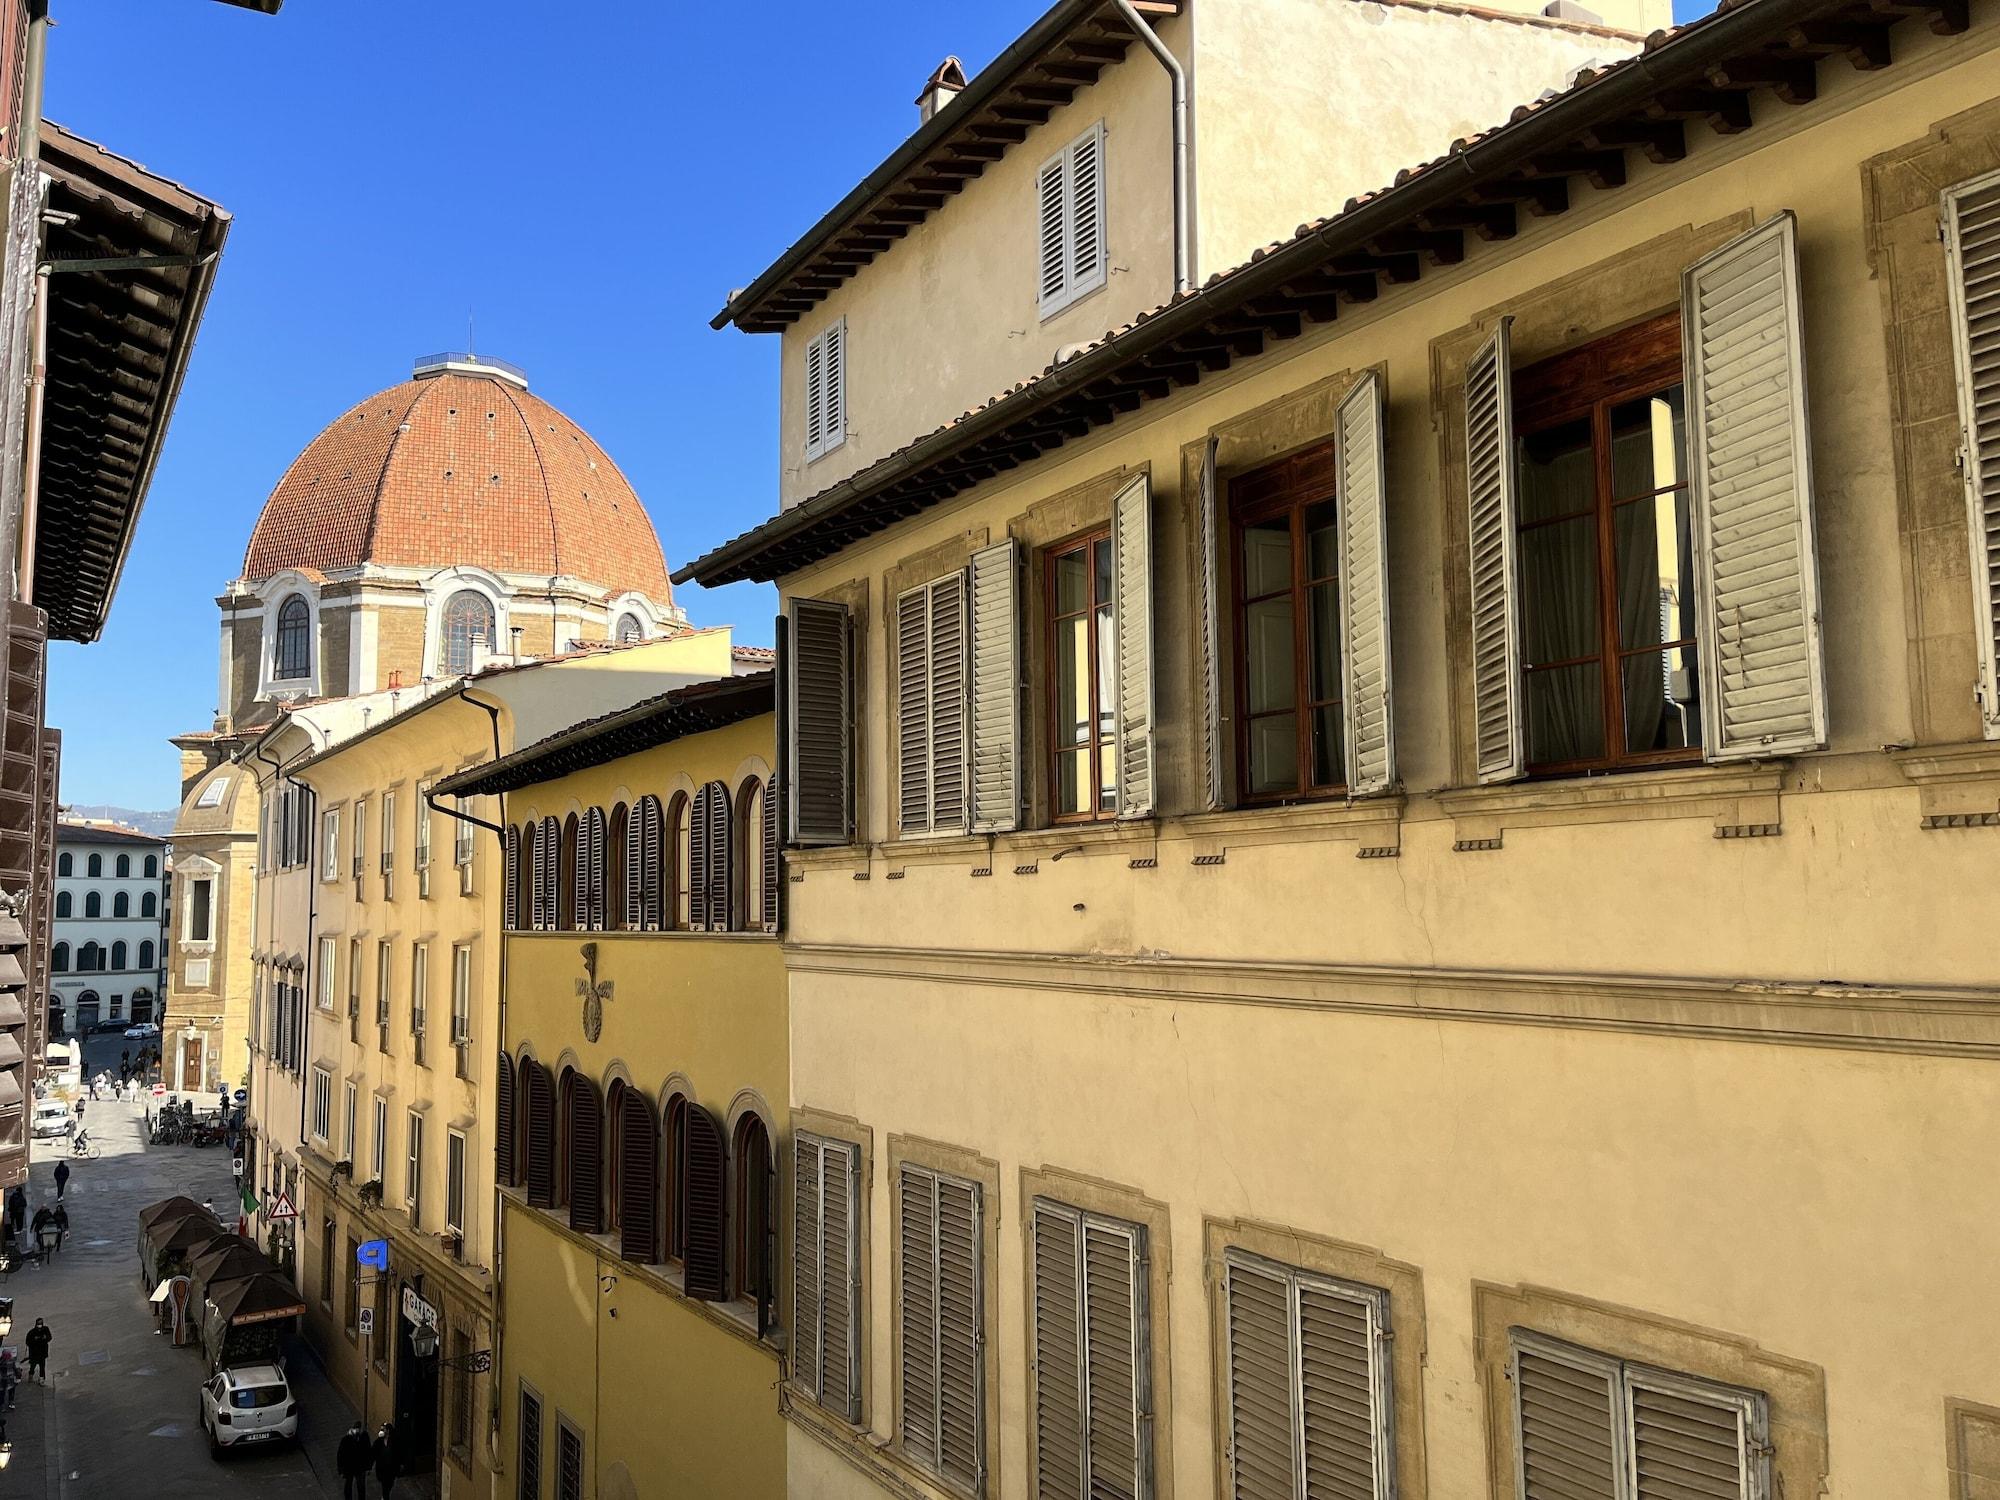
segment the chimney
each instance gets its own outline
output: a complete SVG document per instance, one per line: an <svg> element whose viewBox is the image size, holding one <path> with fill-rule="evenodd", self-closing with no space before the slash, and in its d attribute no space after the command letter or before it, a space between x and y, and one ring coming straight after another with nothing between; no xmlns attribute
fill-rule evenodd
<svg viewBox="0 0 2000 1500"><path fill-rule="evenodd" d="M962 64L956 56L947 56L930 75L916 101L920 111L920 121L928 122L967 86Z"/></svg>

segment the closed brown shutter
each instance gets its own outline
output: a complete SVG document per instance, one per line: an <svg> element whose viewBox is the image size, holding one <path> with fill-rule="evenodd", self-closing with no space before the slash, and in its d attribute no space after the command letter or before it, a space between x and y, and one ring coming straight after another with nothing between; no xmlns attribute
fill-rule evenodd
<svg viewBox="0 0 2000 1500"><path fill-rule="evenodd" d="M665 873L665 857L666 819L659 797L650 795L644 799L642 814L642 911L645 930L658 931L672 925L672 913L668 908L669 893Z"/></svg>
<svg viewBox="0 0 2000 1500"><path fill-rule="evenodd" d="M647 889L644 862L645 841L643 823L646 798L631 804L626 816L625 839L625 883L624 922L627 930L638 931L645 928L644 894Z"/></svg>
<svg viewBox="0 0 2000 1500"><path fill-rule="evenodd" d="M522 1064L526 1079L527 1129L527 1193L530 1204L541 1207L551 1207L554 1201L555 1164L554 1157L554 1109L553 1085L545 1068L531 1060Z"/></svg>
<svg viewBox="0 0 2000 1500"><path fill-rule="evenodd" d="M659 1194L658 1171L658 1143L652 1110L639 1091L627 1088L620 1095L618 1207L620 1254L629 1260L647 1264L658 1259L657 1232Z"/></svg>
<svg viewBox="0 0 2000 1500"><path fill-rule="evenodd" d="M708 813L709 785L704 785L696 794L685 815L688 820L688 869L681 874L688 892L689 928L695 931L708 931L710 925L708 867L711 856L709 845L710 823Z"/></svg>
<svg viewBox="0 0 2000 1500"><path fill-rule="evenodd" d="M594 1084L580 1075L571 1075L566 1137L570 1168L569 1218L571 1227L585 1233L601 1233L603 1228L603 1122L602 1107Z"/></svg>
<svg viewBox="0 0 2000 1500"><path fill-rule="evenodd" d="M591 927L590 912L592 903L591 890L594 872L592 820L587 816L580 825L572 824L572 837L575 845L572 857L571 902L571 930L587 930Z"/></svg>
<svg viewBox="0 0 2000 1500"><path fill-rule="evenodd" d="M503 848L504 852L503 865L504 869L503 924L509 928L519 929L520 853L520 837L518 829L510 826L505 830Z"/></svg>
<svg viewBox="0 0 2000 1500"><path fill-rule="evenodd" d="M734 844L733 811L729 792L721 783L710 783L706 789L709 795L708 820L708 858L707 881L709 921L711 931L729 931L741 926L740 915L732 911L732 885Z"/></svg>
<svg viewBox="0 0 2000 1500"><path fill-rule="evenodd" d="M551 815L543 820L538 845L539 852L537 898L541 908L535 925L542 930L555 930L559 927L560 879L564 846L561 824Z"/></svg>
<svg viewBox="0 0 2000 1500"><path fill-rule="evenodd" d="M687 1216L684 1265L686 1293L694 1299L714 1301L727 1300L727 1228L726 1205L727 1152L722 1127L708 1110L691 1102L686 1109L685 1198Z"/></svg>
<svg viewBox="0 0 2000 1500"><path fill-rule="evenodd" d="M779 809L780 789L775 778L764 789L760 832L762 873L759 920L766 933L778 932L780 924L780 884L783 878L780 854Z"/></svg>
<svg viewBox="0 0 2000 1500"><path fill-rule="evenodd" d="M503 1052L499 1054L496 1080L496 1110L495 1155L497 1180L503 1185L513 1185L516 1161L515 1081L512 1060Z"/></svg>
<svg viewBox="0 0 2000 1500"><path fill-rule="evenodd" d="M855 680L850 616L846 606L834 602L796 599L788 602L788 645L780 702L786 721L783 740L788 753L783 779L789 800L790 837L799 845L839 845L851 841L854 808L853 727Z"/></svg>

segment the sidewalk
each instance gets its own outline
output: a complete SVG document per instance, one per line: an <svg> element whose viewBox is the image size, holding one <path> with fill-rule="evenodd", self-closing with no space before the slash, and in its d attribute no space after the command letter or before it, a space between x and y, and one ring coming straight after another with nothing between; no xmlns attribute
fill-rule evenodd
<svg viewBox="0 0 2000 1500"><path fill-rule="evenodd" d="M204 1369L198 1348L174 1348L154 1329L135 1245L139 1207L176 1193L212 1201L229 1222L236 1197L228 1156L220 1148L147 1148L140 1140L141 1106L102 1101L89 1106L88 1126L105 1153L96 1161L73 1161L67 1199L72 1228L68 1243L49 1266L26 1266L0 1281L0 1294L14 1298L14 1329L7 1339L26 1368L22 1339L37 1317L45 1318L54 1334L47 1386L23 1385L6 1425L12 1460L0 1477L0 1500L85 1500L129 1496L152 1500L241 1496L267 1500L319 1500L340 1495L332 1453L352 1416L301 1340L287 1354L287 1371L301 1408L302 1444L211 1459L198 1419L198 1392ZM53 1164L69 1152L66 1140L37 1142L28 1191L30 1206L55 1201Z"/></svg>

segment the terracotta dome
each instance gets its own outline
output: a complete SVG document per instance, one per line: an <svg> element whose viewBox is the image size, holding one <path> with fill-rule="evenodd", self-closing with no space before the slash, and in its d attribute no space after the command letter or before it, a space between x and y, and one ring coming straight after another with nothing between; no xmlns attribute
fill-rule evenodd
<svg viewBox="0 0 2000 1500"><path fill-rule="evenodd" d="M664 608L672 598L659 539L638 497L610 457L572 420L529 391L513 367L451 356L421 363L414 377L360 402L319 434L295 460L267 501L248 544L242 575L254 583L289 568L324 574L366 563L413 567L476 566L500 573L574 577L618 593L636 590Z"/></svg>

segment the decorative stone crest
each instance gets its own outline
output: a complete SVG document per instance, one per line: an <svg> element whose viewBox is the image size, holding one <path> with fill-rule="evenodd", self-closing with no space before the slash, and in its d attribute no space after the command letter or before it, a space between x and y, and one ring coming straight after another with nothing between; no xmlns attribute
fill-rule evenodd
<svg viewBox="0 0 2000 1500"><path fill-rule="evenodd" d="M594 942L581 944L581 953L586 975L576 981L576 993L583 1002L582 1021L585 1038L593 1044L601 1038L604 1015L604 1003L612 998L614 985L610 980L599 981L597 977L598 945Z"/></svg>

